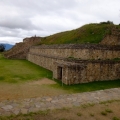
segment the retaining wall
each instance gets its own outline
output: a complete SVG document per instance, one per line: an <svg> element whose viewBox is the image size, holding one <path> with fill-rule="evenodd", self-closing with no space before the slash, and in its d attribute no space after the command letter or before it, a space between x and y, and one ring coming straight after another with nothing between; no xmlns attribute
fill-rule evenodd
<svg viewBox="0 0 120 120"><path fill-rule="evenodd" d="M68 85L74 84L85 83L96 81L100 81L113 80L120 79L120 62L101 61L81 61L78 65L78 63L73 64L72 62L72 64L67 62L68 63L56 63L57 65L56 64L56 69L54 69L53 73L53 77L57 79L58 79L59 75L58 76L59 72L58 67L61 67L62 69L62 82Z"/></svg>
<svg viewBox="0 0 120 120"><path fill-rule="evenodd" d="M36 64L52 71L53 71L53 77L57 79L60 79L63 83L68 84L74 84L85 83L94 81L98 81L111 80L120 79L120 61L110 60L104 60L105 59L109 59L120 58L120 46L113 46L115 47L106 46L108 47L99 45L98 46L90 45L58 45L49 46L45 45L46 46L37 46L31 47L27 57L28 60ZM73 59L68 58L70 57L73 57ZM81 60L79 59L75 59L77 58L81 58ZM99 60L102 59L104 59L103 60Z"/></svg>
<svg viewBox="0 0 120 120"><path fill-rule="evenodd" d="M53 71L54 71L55 67L55 62L58 62L63 61L63 58L60 58L49 56L38 54L28 53L27 59L32 62L47 69Z"/></svg>
<svg viewBox="0 0 120 120"><path fill-rule="evenodd" d="M43 54L45 55L58 57L67 58L71 57L83 59L87 60L88 59L109 59L120 58L120 46L112 46L96 45L92 45L94 44L90 45L90 44L86 45L82 44L84 45L76 45L72 44L70 45L44 45L31 47L30 52L30 53L37 54Z"/></svg>

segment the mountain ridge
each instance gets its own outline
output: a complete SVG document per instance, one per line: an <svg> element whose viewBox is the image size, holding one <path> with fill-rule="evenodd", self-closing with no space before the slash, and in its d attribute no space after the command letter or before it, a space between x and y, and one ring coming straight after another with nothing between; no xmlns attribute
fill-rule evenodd
<svg viewBox="0 0 120 120"><path fill-rule="evenodd" d="M1 44L5 45L5 50L7 50L11 49L14 45L6 43L0 43Z"/></svg>

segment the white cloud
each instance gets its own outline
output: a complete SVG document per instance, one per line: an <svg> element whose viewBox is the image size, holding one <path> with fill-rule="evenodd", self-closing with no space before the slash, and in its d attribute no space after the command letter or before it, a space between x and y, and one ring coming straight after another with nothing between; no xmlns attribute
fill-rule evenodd
<svg viewBox="0 0 120 120"><path fill-rule="evenodd" d="M120 18L120 9L119 4L120 6L120 0L103 0L105 1L97 0L33 0L26 0L28 1L22 0L1 0L0 3L0 32L0 42L3 42L14 43L22 41L23 38L33 36L35 35L40 36L44 36L63 31L77 28L87 23L92 23L110 20L114 22L115 24L119 24Z"/></svg>

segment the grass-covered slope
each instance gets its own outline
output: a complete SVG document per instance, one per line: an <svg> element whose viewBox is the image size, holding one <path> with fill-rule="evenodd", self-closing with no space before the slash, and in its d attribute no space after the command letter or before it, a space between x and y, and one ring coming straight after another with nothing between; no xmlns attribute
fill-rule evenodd
<svg viewBox="0 0 120 120"><path fill-rule="evenodd" d="M96 24L88 24L81 27L77 29L69 31L59 33L46 37L42 38L42 44L66 44L75 43L73 44L80 43L98 43L108 34L110 34L110 31L112 27L116 26L118 25L111 24L108 22L102 22L104 23Z"/></svg>

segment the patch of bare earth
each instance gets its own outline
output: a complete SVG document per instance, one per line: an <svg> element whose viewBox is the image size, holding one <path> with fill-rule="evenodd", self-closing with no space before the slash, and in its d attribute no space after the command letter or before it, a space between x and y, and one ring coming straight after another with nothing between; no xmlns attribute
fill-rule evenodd
<svg viewBox="0 0 120 120"><path fill-rule="evenodd" d="M116 119L114 118L119 118L117 119L120 120L120 101L118 101L116 102L109 103L103 104L88 105L84 105L79 107L68 108L66 109L55 110L51 112L50 113L49 120L56 120L54 119L58 120L56 119L61 120L118 120Z"/></svg>
<svg viewBox="0 0 120 120"><path fill-rule="evenodd" d="M56 82L51 80L47 78L43 78L43 79L35 81L28 83L31 85L47 85L56 84Z"/></svg>
<svg viewBox="0 0 120 120"><path fill-rule="evenodd" d="M13 99L19 99L30 98L37 97L50 96L54 96L62 94L66 94L67 92L67 91L55 88L54 88L50 85L55 84L56 84L56 82L52 80L45 78L38 80L29 82L21 83L10 84L8 83L0 83L0 101L8 99L10 100Z"/></svg>

